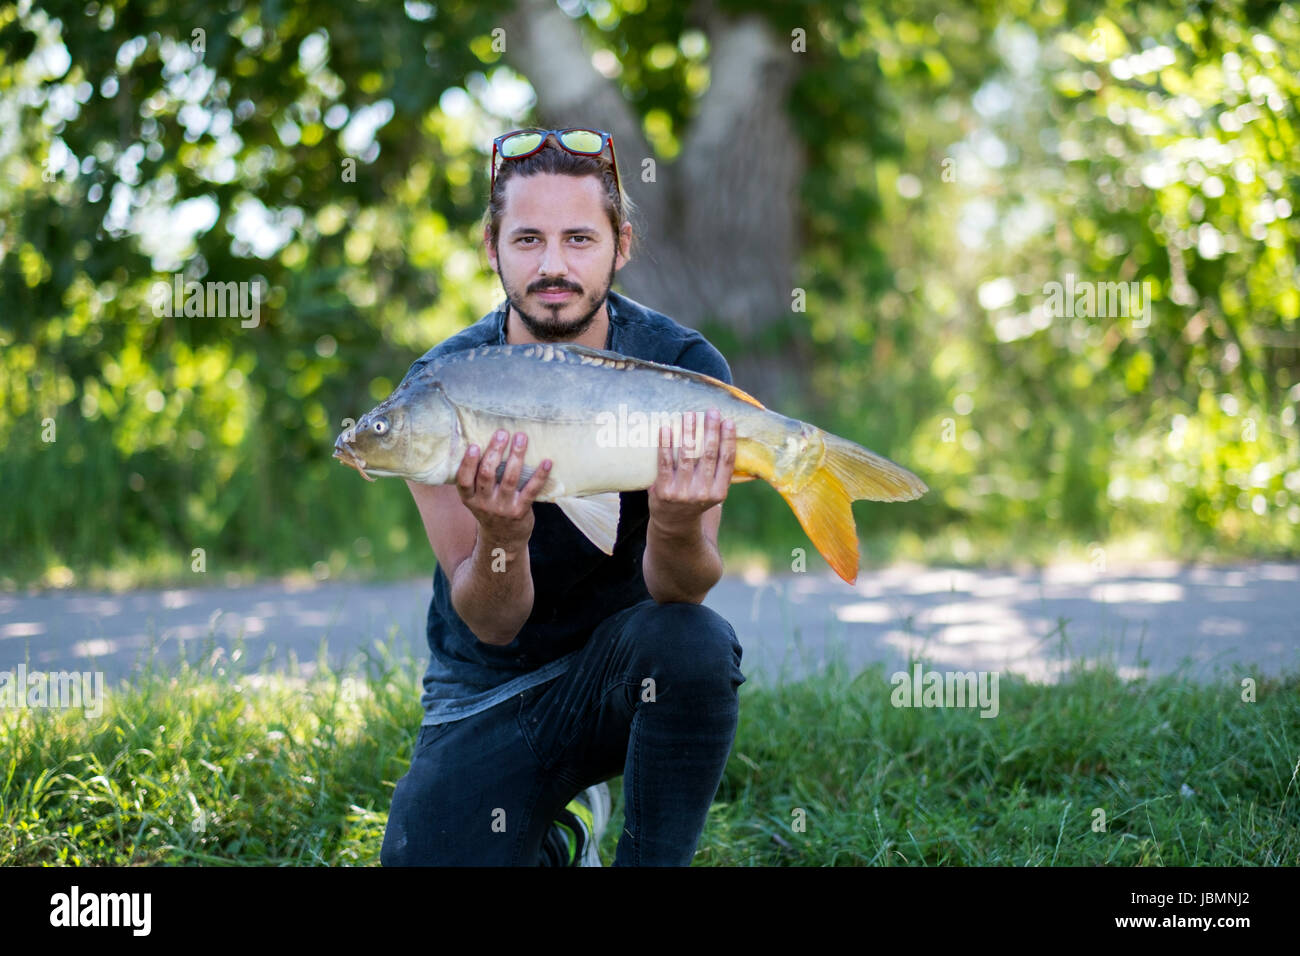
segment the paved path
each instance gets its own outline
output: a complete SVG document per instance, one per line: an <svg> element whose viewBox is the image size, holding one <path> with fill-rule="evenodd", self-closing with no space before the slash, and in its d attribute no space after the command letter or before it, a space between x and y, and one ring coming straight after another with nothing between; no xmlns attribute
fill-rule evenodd
<svg viewBox="0 0 1300 956"><path fill-rule="evenodd" d="M1063 565L1039 571L1020 572L904 566L863 570L855 588L830 575L794 574L777 577L726 577L705 602L731 621L746 648L742 668L752 681L770 683L821 669L836 652L854 672L878 660L894 672L915 652L936 669L1017 671L1038 680L1051 680L1061 669L1063 648L1068 659L1112 657L1125 675L1170 672L1186 661L1189 674L1205 680L1219 669L1240 677L1300 673L1300 563L1269 563L1212 568L1152 563L1098 574L1090 565ZM29 670L103 670L109 682L126 675L156 637L160 661L174 661L182 644L192 660L209 636L229 650L242 632L248 661L255 667L271 652L278 667L293 653L311 674L322 638L327 640L331 663L336 667L373 642L395 636L398 649L425 656L422 630L432 585L426 579L389 584L294 587L276 583L233 589L167 589L124 593L62 592L0 594L0 670L14 669L29 654Z"/></svg>

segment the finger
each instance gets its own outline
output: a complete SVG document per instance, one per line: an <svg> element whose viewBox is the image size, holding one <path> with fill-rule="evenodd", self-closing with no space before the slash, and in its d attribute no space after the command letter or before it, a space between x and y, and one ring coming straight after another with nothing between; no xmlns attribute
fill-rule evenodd
<svg viewBox="0 0 1300 956"><path fill-rule="evenodd" d="M699 453L696 433L695 412L687 412L683 418L682 448L678 457L677 472L688 484L695 471L696 459Z"/></svg>
<svg viewBox="0 0 1300 956"><path fill-rule="evenodd" d="M711 486L715 476L719 446L720 414L716 408L710 408L705 417L702 453L699 457L697 472L706 487Z"/></svg>
<svg viewBox="0 0 1300 956"><path fill-rule="evenodd" d="M527 436L521 432L515 435L513 443L509 450L500 484L501 491L508 494L516 491L520 475L522 471L527 443Z"/></svg>
<svg viewBox="0 0 1300 956"><path fill-rule="evenodd" d="M657 485L662 489L666 488L671 484L674 474L672 442L672 432L670 427L661 425L659 436L658 476Z"/></svg>
<svg viewBox="0 0 1300 956"><path fill-rule="evenodd" d="M735 422L731 418L721 422L721 456L715 473L711 491L713 499L721 499L726 498L734 471L737 449L737 442Z"/></svg>
<svg viewBox="0 0 1300 956"><path fill-rule="evenodd" d="M506 436L506 432L498 430L494 435L485 453L478 469L477 485L477 492L485 497L490 496L496 485L496 469L500 459Z"/></svg>
<svg viewBox="0 0 1300 956"><path fill-rule="evenodd" d="M520 490L519 494L522 501L529 503L533 502L541 492L547 481L552 465L551 459L544 459L534 473Z"/></svg>
<svg viewBox="0 0 1300 956"><path fill-rule="evenodd" d="M456 483L463 498L471 497L474 492L474 479L478 466L481 453L479 446L471 444L463 458L457 473Z"/></svg>

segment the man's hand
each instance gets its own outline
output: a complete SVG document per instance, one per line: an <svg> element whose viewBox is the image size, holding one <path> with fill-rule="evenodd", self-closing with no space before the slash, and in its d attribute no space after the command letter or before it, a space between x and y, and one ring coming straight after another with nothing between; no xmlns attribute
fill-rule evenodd
<svg viewBox="0 0 1300 956"><path fill-rule="evenodd" d="M515 434L500 483L496 479L496 472L511 435L499 429L493 437L481 459L478 446L470 445L458 471L456 483L462 501L478 522L481 539L494 546L516 551L526 546L534 526L532 504L546 482L551 466L549 459L543 461L538 469L522 487L518 485L528 439L522 432Z"/></svg>
<svg viewBox="0 0 1300 956"><path fill-rule="evenodd" d="M720 422L720 411L711 408L705 419L702 449L694 449L695 414L691 413L683 424L683 447L680 454L673 455L671 430L660 429L659 475L648 493L650 514L642 563L647 589L656 602L701 603L723 574L723 565L715 543L721 507L729 489L736 456L736 441L734 421Z"/></svg>
<svg viewBox="0 0 1300 956"><path fill-rule="evenodd" d="M682 449L673 449L671 429L661 426L659 438L659 471L655 483L649 490L649 521L668 536L677 536L698 528L701 514L725 500L731 483L736 457L735 425L733 420L721 421L718 408L710 408L704 420L702 451L694 447L695 413L689 412L683 416Z"/></svg>

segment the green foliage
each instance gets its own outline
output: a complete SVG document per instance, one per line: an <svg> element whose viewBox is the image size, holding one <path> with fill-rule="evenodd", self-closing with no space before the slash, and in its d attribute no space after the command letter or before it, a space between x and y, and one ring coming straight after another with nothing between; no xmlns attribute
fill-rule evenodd
<svg viewBox="0 0 1300 956"><path fill-rule="evenodd" d="M1297 237L1292 205L1300 177L1295 143L1300 67L1300 17L1292 6L1171 9L1108 4L1082 20L1035 36L1023 27L1004 26L1006 49L1021 51L996 74L982 113L988 129L1004 143L1008 158L992 180L962 182L960 157L956 187L965 187L968 210L985 201L996 212L962 297L979 300L989 321L936 360L957 370L953 388L973 398L973 410L957 413L957 441L938 445L919 436L914 451L937 468L968 477L944 493L960 509L1022 520L1036 511L1097 537L1121 529L1157 528L1172 548L1189 553L1212 543L1229 550L1295 551L1300 527L1300 444L1297 440ZM1072 277L1097 284L1136 283L1149 289L1150 302L1125 314L1051 315L1048 284Z"/></svg>
<svg viewBox="0 0 1300 956"><path fill-rule="evenodd" d="M900 147L823 162L838 175L810 178L810 189L839 190L838 209L873 191L879 208L863 215L871 240L852 242L849 223L824 220L840 241L813 244L805 255L811 334L824 357L822 392L840 431L892 452L936 489L922 514L882 508L879 521L892 529L900 519L923 533L956 518L981 539L992 529L1054 529L1063 540L1148 535L1174 554L1294 554L1300 537L1300 454L1295 403L1300 397L1295 198L1300 15L1293 4L1221 4L1211 8L1100 4L1017 4L997 11L942 5L861 25L892 94L893 111L881 119L901 133ZM1074 279L1102 290L1137 281L1144 309L1051 315L1050 284ZM832 207L825 193L808 197L809 212ZM955 63L952 72L920 66Z"/></svg>
<svg viewBox="0 0 1300 956"><path fill-rule="evenodd" d="M386 487L366 500L370 522L354 522L360 487L330 460L330 447L346 416L357 417L387 393L422 349L479 315L492 293L487 277L475 276L464 231L487 181L469 141L436 109L439 95L484 65L468 45L442 39L487 34L497 7L439 7L438 29L417 29L399 4L357 13L300 3L228 13L199 4L68 6L55 22L43 11L0 7L3 45L32 55L0 62L0 95L20 110L24 135L0 160L10 187L0 191L0 298L4 303L0 342L0 438L7 450L0 486L8 500L32 503L5 515L6 570L25 580L54 565L54 582L69 577L65 566L107 565L142 553L161 553L172 576L189 570L191 550L202 547L225 567L253 559L265 570L316 562L373 538L372 559L388 565L406 549L413 511L399 507L405 489ZM262 284L262 306L256 326L240 317L159 315L153 288L183 270L186 279ZM372 137L348 133L386 116ZM55 441L41 440L52 419Z"/></svg>
<svg viewBox="0 0 1300 956"><path fill-rule="evenodd" d="M1297 217L1300 16L1294 3L948 3L750 5L799 60L788 112L807 153L798 280L808 300L773 341L743 346L808 354L813 386L808 406L788 408L913 468L934 490L914 506L857 506L868 534L1043 534L1084 542L1144 531L1173 553L1295 554L1300 534ZM365 486L329 458L340 425L382 398L423 350L482 315L501 295L475 235L487 186L486 142L518 117L495 115L488 87L514 77L491 38L509 3L320 5L302 1L212 7L203 3L0 3L0 429L2 497L0 579L64 583L91 569L147 565L170 577L188 575L193 549L204 548L211 569L429 570L420 523L400 483ZM689 5L622 0L593 6L577 21L665 163L675 158L710 86L711 30L741 6L698 17ZM155 286L177 273L202 281L261 283L260 320L157 314ZM723 538L780 557L806 541L775 494L739 486ZM1099 284L1150 282L1150 316L1048 316L1048 285L1070 277ZM708 329L727 353L743 347L723 329Z"/></svg>

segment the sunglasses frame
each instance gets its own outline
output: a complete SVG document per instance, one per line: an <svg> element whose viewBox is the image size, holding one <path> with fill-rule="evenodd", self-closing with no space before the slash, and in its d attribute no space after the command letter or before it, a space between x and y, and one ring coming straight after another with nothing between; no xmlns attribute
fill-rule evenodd
<svg viewBox="0 0 1300 956"><path fill-rule="evenodd" d="M490 196L495 184L495 179L498 171L497 156L501 155L502 162L527 158L543 149L553 134L557 146L574 155L587 156L600 156L608 145L616 187L621 197L621 188L612 135L605 131L584 127L573 127L562 129L523 128L508 132L494 139L491 163L491 177ZM521 133L541 133L542 137L537 146L527 152L514 156L505 156L500 148L505 141ZM573 149L563 143L561 136L570 132L585 132L597 134L601 137L601 144L596 152L587 152Z"/></svg>

